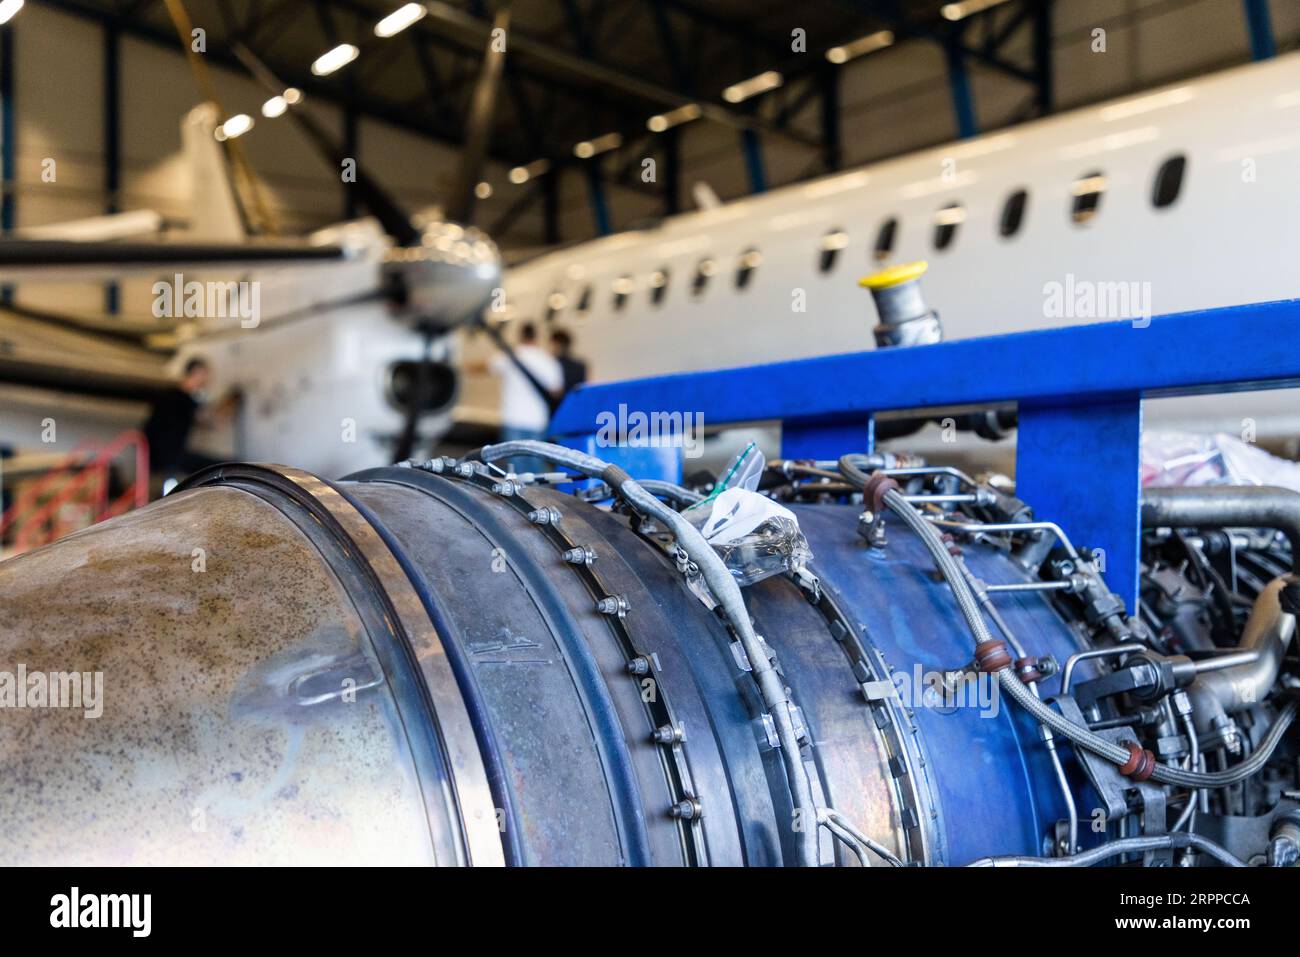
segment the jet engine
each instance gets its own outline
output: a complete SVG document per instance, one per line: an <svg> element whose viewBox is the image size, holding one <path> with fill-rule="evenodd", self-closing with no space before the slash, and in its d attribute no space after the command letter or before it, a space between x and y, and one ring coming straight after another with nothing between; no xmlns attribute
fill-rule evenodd
<svg viewBox="0 0 1300 957"><path fill-rule="evenodd" d="M794 516L804 559L751 582L739 572L782 555L779 540L720 550L685 514L717 490L644 481L587 454L537 443L503 443L471 454L361 472L335 484L283 466L223 465L197 474L160 502L0 564L0 669L3 864L871 865L1291 865L1300 853L1300 782L1297 778L1294 549L1300 496L1273 489L1148 490L1141 607L1130 611L1108 590L1091 554L1009 492L949 468L857 453L834 462L771 462L753 493ZM512 472L509 460L540 455L554 472Z"/></svg>

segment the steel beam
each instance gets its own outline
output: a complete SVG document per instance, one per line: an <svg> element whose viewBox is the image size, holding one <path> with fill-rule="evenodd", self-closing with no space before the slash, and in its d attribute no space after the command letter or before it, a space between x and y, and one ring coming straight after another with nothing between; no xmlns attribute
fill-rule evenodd
<svg viewBox="0 0 1300 957"><path fill-rule="evenodd" d="M1276 52L1276 47L1269 9L1268 0L1243 0L1252 59L1261 60L1273 57Z"/></svg>
<svg viewBox="0 0 1300 957"><path fill-rule="evenodd" d="M593 225L598 236L608 235L611 231L609 211L604 181L600 171L600 159L594 159L585 164L589 201L591 209Z"/></svg>
<svg viewBox="0 0 1300 957"><path fill-rule="evenodd" d="M822 147L823 164L829 173L840 169L843 156L840 117L841 112L840 93L840 70L835 68L822 69L819 79L821 90L820 105L823 148Z"/></svg>
<svg viewBox="0 0 1300 957"><path fill-rule="evenodd" d="M756 132L752 130L747 129L741 131L741 141L751 193L759 193L767 191L767 184L761 142Z"/></svg>
<svg viewBox="0 0 1300 957"><path fill-rule="evenodd" d="M1293 331L1300 326L1300 299L1163 316L1148 321L1103 323L719 370L581 387L568 396L550 426L566 442L580 448L598 430L601 412L623 405L644 415L677 411L698 414L710 426L774 420L783 424L784 456L822 459L871 448L871 416L884 411L1017 402L1019 407L1017 493L1039 511L1039 517L1058 521L1078 544L1105 553L1105 579L1131 610L1136 609L1139 481L1138 458L1142 400L1150 397L1300 387L1300 354L1292 347ZM1223 349L1223 329L1230 328L1239 348ZM615 458L621 450L605 449L602 457Z"/></svg>
<svg viewBox="0 0 1300 957"><path fill-rule="evenodd" d="M956 44L947 44L945 50L949 82L956 122L958 138L965 139L978 135L978 128L964 49Z"/></svg>

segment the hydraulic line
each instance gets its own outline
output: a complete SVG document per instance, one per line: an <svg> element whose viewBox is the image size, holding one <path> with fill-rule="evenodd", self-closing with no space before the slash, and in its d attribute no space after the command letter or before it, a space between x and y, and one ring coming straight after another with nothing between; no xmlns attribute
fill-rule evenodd
<svg viewBox="0 0 1300 957"><path fill-rule="evenodd" d="M1188 768L1193 770L1199 768L1200 760L1199 741L1190 713L1180 716L1189 740L1189 749ZM1194 826L1194 815L1199 799L1200 791L1192 790L1188 796L1188 803L1171 830L1178 831L1186 824L1190 832Z"/></svg>
<svg viewBox="0 0 1300 957"><path fill-rule="evenodd" d="M1122 838L1111 841L1073 856L1062 858L1050 858L1019 856L981 858L966 866L973 867L1075 867L1088 866L1125 854L1157 850L1192 848L1203 852L1229 867L1247 867L1245 863L1218 844L1200 835L1193 833L1176 832L1171 834Z"/></svg>
<svg viewBox="0 0 1300 957"><path fill-rule="evenodd" d="M1069 831L1067 854L1074 854L1078 841L1078 818L1076 802L1059 755L1054 736L1049 728L1040 725L1040 732L1050 759L1066 806ZM1018 659L1027 657L1026 649L1015 635L1002 615L982 589L977 595L986 612L1015 652ZM957 559L965 579L974 588L979 581L963 560ZM1041 698L1037 682L1030 682L1029 686L1036 697Z"/></svg>
<svg viewBox="0 0 1300 957"><path fill-rule="evenodd" d="M959 567L937 532L897 489L885 489L881 499L922 541L948 584L978 646L993 639ZM1131 756L1128 750L1095 734L1069 720L1040 701L1019 679L1009 664L997 672L1002 690L1039 721L1078 745L1118 766L1126 765ZM1258 749L1249 759L1228 770L1204 773L1156 765L1150 779L1187 788L1224 788L1243 780L1263 767L1295 718L1297 707L1294 701L1285 706ZM864 486L870 477L854 465L849 456L840 459L840 468L849 480Z"/></svg>
<svg viewBox="0 0 1300 957"><path fill-rule="evenodd" d="M800 861L805 866L819 866L819 818L808 773L803 761L791 711L792 706L780 675L775 671L752 624L739 587L720 557L693 526L628 475L623 469L581 452L540 441L520 440L485 446L477 455L484 462L519 456L538 456L605 482L637 510L663 523L698 567L707 584L734 629L749 660L752 675L775 725L793 804L804 826L800 832Z"/></svg>
<svg viewBox="0 0 1300 957"><path fill-rule="evenodd" d="M688 506L702 502L705 497L701 494L693 491L675 483L661 480L642 479L637 481L641 487L655 496L669 499Z"/></svg>

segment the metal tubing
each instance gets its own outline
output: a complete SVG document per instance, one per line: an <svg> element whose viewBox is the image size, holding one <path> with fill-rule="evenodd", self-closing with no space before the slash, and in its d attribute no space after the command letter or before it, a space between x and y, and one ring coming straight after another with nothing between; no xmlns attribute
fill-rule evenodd
<svg viewBox="0 0 1300 957"><path fill-rule="evenodd" d="M1141 492L1141 522L1143 527L1198 528L1216 528L1249 527L1274 529L1282 532L1291 544L1293 570L1300 574L1300 494L1287 489L1267 486L1211 486L1195 487L1147 488Z"/></svg>

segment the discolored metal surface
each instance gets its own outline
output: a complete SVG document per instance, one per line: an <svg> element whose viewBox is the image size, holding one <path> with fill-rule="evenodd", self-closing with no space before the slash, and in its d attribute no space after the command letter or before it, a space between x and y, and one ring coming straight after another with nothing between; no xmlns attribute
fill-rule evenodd
<svg viewBox="0 0 1300 957"><path fill-rule="evenodd" d="M546 488L499 494L486 476L448 477L412 469L379 469L333 484L281 467L219 466L190 479L192 487L146 509L0 564L0 704L7 670L73 670L104 675L104 713L89 719L80 710L0 708L0 863L393 863L594 865L780 865L797 859L801 824L744 655L725 623L690 590L653 528ZM914 666L937 672L960 668L970 659L969 636L916 538L892 526L887 549L869 549L857 533L855 507L798 506L823 589L817 598L781 576L745 589L747 607L799 709L803 755L816 796L904 861L959 865L988 850L1031 855L1062 814L1057 785L1035 729L1023 713L933 706L888 692ZM1072 632L1039 594L1003 598L1005 616L1036 652L1064 657L1077 646ZM966 560L988 582L1023 580L1004 554L973 543ZM822 862L857 863L824 834ZM588 563L564 560L574 548L596 556ZM601 599L616 599L621 614L599 612Z"/></svg>
<svg viewBox="0 0 1300 957"><path fill-rule="evenodd" d="M103 708L100 717L87 718L83 709L0 708L0 818L5 828L0 864L240 864L433 863L432 844L407 741L390 689L356 609L311 542L276 509L242 490L214 487L181 493L156 506L79 533L43 549L0 563L0 672L71 671L103 674Z"/></svg>

